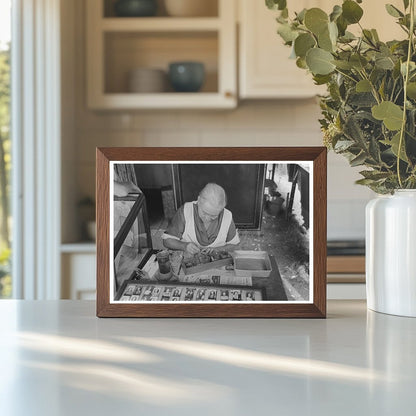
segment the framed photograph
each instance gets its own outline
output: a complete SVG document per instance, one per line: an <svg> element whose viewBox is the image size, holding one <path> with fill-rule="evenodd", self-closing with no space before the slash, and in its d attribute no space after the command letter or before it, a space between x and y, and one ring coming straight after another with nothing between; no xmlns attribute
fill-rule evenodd
<svg viewBox="0 0 416 416"><path fill-rule="evenodd" d="M326 147L146 148L98 148L96 187L97 213L97 317L280 317L325 318L326 311Z"/></svg>

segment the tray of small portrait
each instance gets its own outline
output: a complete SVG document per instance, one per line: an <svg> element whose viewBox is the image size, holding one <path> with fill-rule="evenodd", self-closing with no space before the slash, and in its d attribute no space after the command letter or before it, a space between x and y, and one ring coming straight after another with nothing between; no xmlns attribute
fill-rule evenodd
<svg viewBox="0 0 416 416"><path fill-rule="evenodd" d="M98 316L325 316L322 298L325 292L322 273L325 254L324 244L317 244L317 238L324 238L324 210L320 210L320 222L313 214L324 200L325 158L321 147L295 152L289 148L257 148L229 149L159 148L97 149L97 312ZM108 181L102 180L104 171ZM100 222L106 226L100 229Z"/></svg>

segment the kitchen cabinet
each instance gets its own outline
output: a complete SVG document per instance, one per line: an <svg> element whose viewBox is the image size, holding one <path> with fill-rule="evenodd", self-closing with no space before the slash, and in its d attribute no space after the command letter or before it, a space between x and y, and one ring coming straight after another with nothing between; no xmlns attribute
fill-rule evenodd
<svg viewBox="0 0 416 416"><path fill-rule="evenodd" d="M236 8L234 0L208 0L218 2L218 16L196 17L171 17L162 14L154 17L115 17L109 3L103 0L87 0L86 5L87 17L86 21L87 39L87 100L89 109L123 109L194 108L234 108L237 102L236 33ZM169 63L178 61L198 61L204 63L206 75L204 84L201 91L193 93L179 93L167 88L166 92L152 93L139 93L129 92L127 79L130 71L142 68L168 70Z"/></svg>
<svg viewBox="0 0 416 416"><path fill-rule="evenodd" d="M314 85L311 75L297 67L294 60L290 59L291 49L284 44L277 32L277 24L274 18L279 14L275 11L268 10L263 1L239 0L239 96L243 99L277 99L306 98L325 93L325 87ZM403 38L403 33L392 17L388 15L383 4L376 0L367 0L360 5L364 10L364 15L361 23L364 27L377 29L381 40L385 41L395 38ZM332 9L334 4L341 4L341 1L336 2L332 0L300 0L289 4L289 11L299 11L304 8L319 7L329 13ZM402 0L394 0L390 2L402 10ZM360 29L356 24L347 29L357 34Z"/></svg>
<svg viewBox="0 0 416 416"><path fill-rule="evenodd" d="M144 264L153 252L150 227L148 218L145 198L143 194L130 194L123 197L114 197L114 254L114 289L118 290L118 284L131 277L132 271L140 264ZM96 250L95 243L86 243L65 244L61 245L62 274L62 298L77 300L91 300L96 298Z"/></svg>
<svg viewBox="0 0 416 416"><path fill-rule="evenodd" d="M95 243L78 243L76 244L63 244L61 247L61 267L62 271L61 288L61 298L65 299L80 300L95 300L96 296L96 266Z"/></svg>
<svg viewBox="0 0 416 416"><path fill-rule="evenodd" d="M239 94L242 99L256 98L263 99L283 99L312 97L323 92L322 87L318 87L313 84L312 77L303 70L297 67L294 60L289 58L292 50L284 45L277 33L277 24L275 20L276 12L267 9L263 1L239 0ZM328 3L328 0L300 0L296 2L296 10L313 7L321 7L327 9L324 3Z"/></svg>

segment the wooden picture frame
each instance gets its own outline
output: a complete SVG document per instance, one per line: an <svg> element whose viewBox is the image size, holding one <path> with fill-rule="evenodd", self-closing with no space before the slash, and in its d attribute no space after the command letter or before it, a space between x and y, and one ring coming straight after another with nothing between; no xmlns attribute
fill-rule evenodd
<svg viewBox="0 0 416 416"><path fill-rule="evenodd" d="M185 317L308 318L326 318L326 216L327 152L325 147L274 147L206 148L97 148L96 155L97 247L97 317ZM247 289L247 281L252 288L263 290L264 298L260 301L208 301L198 302L194 298L187 302L162 301L155 296L151 302L148 297L139 300L138 295L130 302L128 296L122 297L124 301L116 300L121 298L119 291L126 286L125 281L146 282L157 262L150 264L155 252L149 233L150 227L145 217L153 211L148 202L140 202L145 192L140 184L139 197L129 194L121 198L115 192L115 171L124 167L143 168L167 171L172 170L172 183L175 188L174 171L182 164L201 165L201 171L204 166L213 165L240 165L240 174L244 174L244 167L256 164L263 165L270 178L264 179L263 200L266 209L262 204L263 220L271 221L284 215L291 221L294 201L299 215L304 220L298 223L307 241L308 264L303 268L307 271L308 291L302 298L277 296L278 290L288 293L288 282L281 278L279 260L274 253L270 253L271 272L260 272L238 265L234 256L234 271L224 271L224 276L215 276L215 286L218 290L218 284L233 287L236 280ZM130 227L137 217L137 227L145 230L142 238L144 246L139 248L135 265L119 283L121 266L116 268L116 258ZM279 193L274 186L276 176L275 168L288 173L287 177L291 185L284 200L286 214L269 214L271 204ZM115 200L120 201L128 208L131 203L132 209L116 232L115 219L122 218L115 210ZM206 276L183 277L179 267L174 276L179 279L177 285L207 283ZM286 241L260 241L255 237L257 247L278 244L284 245ZM234 181L229 177L219 184L227 191ZM262 231L246 231L243 226L240 233L255 233L261 237ZM154 280L156 285L171 285L171 281L160 283ZM239 269L250 269L248 275ZM175 201L176 209L183 201ZM193 206L198 209L199 200ZM116 242L117 253L113 250ZM281 288L276 289L278 281ZM195 281L185 280L192 277ZM142 235L139 230L135 235Z"/></svg>

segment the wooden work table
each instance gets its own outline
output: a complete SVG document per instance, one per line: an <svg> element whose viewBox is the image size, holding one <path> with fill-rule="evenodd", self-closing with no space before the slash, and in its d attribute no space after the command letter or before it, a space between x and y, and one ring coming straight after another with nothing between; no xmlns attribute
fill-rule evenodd
<svg viewBox="0 0 416 416"><path fill-rule="evenodd" d="M0 301L0 397L0 414L5 416L84 415L112 416L117 415L251 415L255 414L308 415L397 415L404 416L416 414L414 395L416 380L416 319L396 317L368 311L364 301L329 301L327 319L99 319L95 317L95 303L91 301Z"/></svg>

